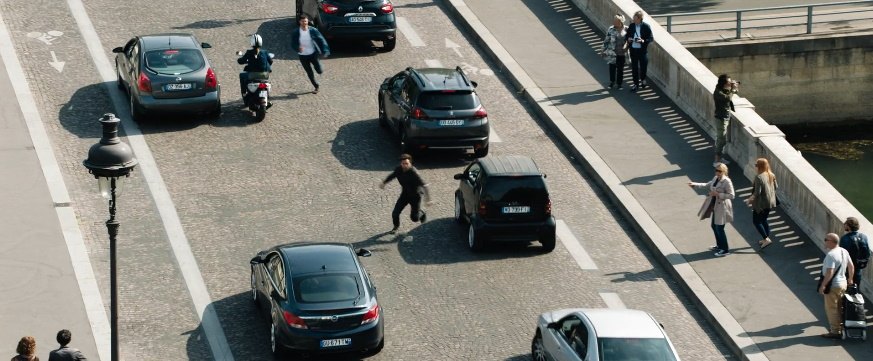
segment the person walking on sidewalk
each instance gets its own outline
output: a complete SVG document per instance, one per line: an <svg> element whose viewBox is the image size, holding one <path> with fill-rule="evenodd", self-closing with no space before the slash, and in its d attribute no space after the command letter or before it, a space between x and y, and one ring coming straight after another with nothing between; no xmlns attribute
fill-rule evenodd
<svg viewBox="0 0 873 361"><path fill-rule="evenodd" d="M840 238L839 245L842 248L847 250L855 268L853 280L855 284L860 285L863 269L867 267L871 254L868 238L864 233L859 232L860 225L858 219L854 217L848 217L844 223L844 229L846 233Z"/></svg>
<svg viewBox="0 0 873 361"><path fill-rule="evenodd" d="M35 338L31 336L25 336L20 339L16 349L17 355L12 358L11 361L39 361L39 359L36 355L36 345Z"/></svg>
<svg viewBox="0 0 873 361"><path fill-rule="evenodd" d="M612 89L615 85L619 89L623 89L623 69L625 65L627 46L625 39L627 32L627 28L624 24L625 18L620 14L615 14L613 21L613 25L608 29L602 46L601 53L608 64L610 81L608 89Z"/></svg>
<svg viewBox="0 0 873 361"><path fill-rule="evenodd" d="M852 285L854 281L853 276L855 270L851 259L847 251L838 245L839 237L836 233L828 233L825 238L825 246L828 251L822 264L820 284L818 289L818 293L823 295L826 315L829 325L829 332L821 335L822 337L834 339L841 339L842 328L841 305L842 298L849 285Z"/></svg>
<svg viewBox="0 0 873 361"><path fill-rule="evenodd" d="M67 346L71 340L71 331L62 328L57 334L56 339L59 344L59 348L50 352L48 361L87 361L87 359L77 348L71 348Z"/></svg>
<svg viewBox="0 0 873 361"><path fill-rule="evenodd" d="M734 105L732 101L733 95L737 93L739 83L732 80L728 74L719 75L716 87L713 93L713 97L715 106L715 121L716 137L714 166L719 163L729 163L723 156L723 151L727 141L727 133L731 116L730 112L734 110Z"/></svg>
<svg viewBox="0 0 873 361"><path fill-rule="evenodd" d="M401 193L396 202L392 214L393 229L388 234L395 234L399 228L400 222L400 214L407 205L411 205L410 219L414 222L419 222L424 223L426 220L426 213L421 207L421 200L422 192L425 196L427 205L432 204L428 190L428 184L423 181L416 168L412 166L412 157L408 154L402 154L400 157L400 165L379 184L380 189L384 189L385 185L393 179L397 179L402 188Z"/></svg>
<svg viewBox="0 0 873 361"><path fill-rule="evenodd" d="M735 191L731 180L728 176L728 167L720 162L715 168L715 175L713 179L706 183L688 182L688 186L694 188L705 188L709 190L708 196L704 201L698 213L700 220L711 218L711 227L714 233L716 241L716 246L711 248L713 250L716 257L722 257L730 254L725 231L725 224L733 221L732 199L735 197Z"/></svg>
<svg viewBox="0 0 873 361"><path fill-rule="evenodd" d="M298 52L299 59L310 81L314 88L313 93L317 94L319 90L319 82L317 81L313 72L313 68L319 75L323 72L319 59L319 55L327 58L330 54L329 46L321 33L315 28L309 26L309 19L307 15L301 15L298 21L299 27L294 30L291 36L292 48Z"/></svg>
<svg viewBox="0 0 873 361"><path fill-rule="evenodd" d="M631 68L634 85L632 86L631 91L636 92L640 87L645 88L648 86L647 81L647 67L648 63L647 48L654 40L652 31L650 25L643 21L643 10L637 10L633 16L633 21L628 28L625 38L626 42L629 46L631 61Z"/></svg>
<svg viewBox="0 0 873 361"><path fill-rule="evenodd" d="M753 224L762 238L759 242L760 249L762 250L772 244L770 237L770 229L768 219L769 214L776 206L776 178L770 168L769 161L765 158L758 158L755 163L757 174L753 181L753 188L751 196L745 202L752 207L753 213Z"/></svg>

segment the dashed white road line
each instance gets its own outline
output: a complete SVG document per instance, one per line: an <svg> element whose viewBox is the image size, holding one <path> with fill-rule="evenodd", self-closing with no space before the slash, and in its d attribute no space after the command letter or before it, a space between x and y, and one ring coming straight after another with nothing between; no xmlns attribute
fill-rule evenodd
<svg viewBox="0 0 873 361"><path fill-rule="evenodd" d="M600 296L606 304L608 308L613 309L625 309L626 307L619 297L618 293L606 292L600 292L599 294Z"/></svg>
<svg viewBox="0 0 873 361"><path fill-rule="evenodd" d="M503 142L502 138L499 136L492 126L490 130L489 141L489 143L498 143Z"/></svg>
<svg viewBox="0 0 873 361"><path fill-rule="evenodd" d="M557 220L556 235L559 238L581 269L586 270L597 270L598 268L591 257L587 253L572 233L563 220Z"/></svg>
<svg viewBox="0 0 873 361"><path fill-rule="evenodd" d="M422 47L427 46L418 35L410 24L405 17L396 16L396 25L398 29L402 32L404 36L409 42L412 47Z"/></svg>
<svg viewBox="0 0 873 361"><path fill-rule="evenodd" d="M426 66L432 68L443 68L443 64L438 60L434 59L426 59L425 62Z"/></svg>
<svg viewBox="0 0 873 361"><path fill-rule="evenodd" d="M215 360L222 361L233 361L234 359L223 330L195 258L191 249L175 207L149 147L136 123L130 119L126 101L114 83L116 76L114 67L105 53L99 37L88 16L81 0L66 0L98 72L107 89L115 109L121 116L122 124L130 145L139 161L139 170L145 179L156 205L181 273L185 281L195 309Z"/></svg>
<svg viewBox="0 0 873 361"><path fill-rule="evenodd" d="M111 348L110 340L111 330L105 308L75 213L70 205L70 198L61 172L35 102L5 23L0 12L0 55L5 63L10 82L20 107L52 199L75 274L83 300L85 309L100 360L109 360Z"/></svg>

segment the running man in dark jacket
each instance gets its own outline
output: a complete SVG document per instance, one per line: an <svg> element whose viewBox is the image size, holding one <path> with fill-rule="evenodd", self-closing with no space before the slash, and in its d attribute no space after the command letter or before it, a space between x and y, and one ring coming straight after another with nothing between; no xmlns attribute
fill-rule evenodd
<svg viewBox="0 0 873 361"><path fill-rule="evenodd" d="M387 183L395 179L400 183L402 190L400 195L397 200L392 213L393 228L388 234L393 234L397 232L400 222L400 214L407 205L411 205L410 219L414 222L420 221L423 224L426 220L426 213L421 207L421 200L422 192L425 196L427 205L432 204L428 190L428 184L424 182L418 173L416 168L412 167L412 157L408 154L402 154L400 157L400 165L380 183L379 188L383 189Z"/></svg>

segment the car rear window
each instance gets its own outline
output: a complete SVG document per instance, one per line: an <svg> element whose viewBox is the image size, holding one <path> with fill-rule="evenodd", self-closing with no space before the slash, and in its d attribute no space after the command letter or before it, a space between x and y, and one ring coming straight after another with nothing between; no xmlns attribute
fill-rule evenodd
<svg viewBox="0 0 873 361"><path fill-rule="evenodd" d="M321 274L317 275L295 278L294 282L295 298L302 303L313 303L334 302L352 300L356 299L360 294L360 289L355 274Z"/></svg>
<svg viewBox="0 0 873 361"><path fill-rule="evenodd" d="M541 176L497 176L488 178L486 186L486 192L493 200L500 201L510 201L531 200L544 199L548 197L546 186Z"/></svg>
<svg viewBox="0 0 873 361"><path fill-rule="evenodd" d="M634 361L638 360L657 361L677 361L666 339L658 338L599 338L598 340L601 352L601 361Z"/></svg>
<svg viewBox="0 0 873 361"><path fill-rule="evenodd" d="M162 74L184 74L199 70L204 66L205 62L198 50L194 49L166 49L147 52L145 56L145 64L147 68Z"/></svg>
<svg viewBox="0 0 873 361"><path fill-rule="evenodd" d="M435 91L425 92L420 95L418 101L418 106L425 109L442 110L456 110L475 109L479 104L475 94L470 91L454 91L449 90L445 91Z"/></svg>

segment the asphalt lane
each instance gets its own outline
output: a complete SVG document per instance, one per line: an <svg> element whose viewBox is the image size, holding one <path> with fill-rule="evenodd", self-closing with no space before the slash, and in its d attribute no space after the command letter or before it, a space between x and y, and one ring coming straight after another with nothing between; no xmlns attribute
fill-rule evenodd
<svg viewBox="0 0 873 361"><path fill-rule="evenodd" d="M222 82L224 113L219 120L160 119L139 123L168 187L236 360L270 360L267 322L258 317L248 297L248 259L259 250L284 242L323 240L350 242L375 252L363 262L377 283L386 318L386 347L374 360L429 359L526 359L537 314L555 308L621 305L648 310L664 324L684 359L720 361L729 357L726 349L644 247L581 170L531 114L437 2L396 2L396 9L419 38L401 33L395 51L383 54L362 43L332 44L334 54L325 61L320 94L314 94L286 39L294 23L288 2L270 1L247 4L243 13L238 3L152 1L148 3L101 0L84 4L107 54L135 34L182 31L193 33L214 47L207 52ZM455 175L469 160L445 154L424 157L416 162L435 196L428 223L412 225L404 218L401 234L392 237L383 233L391 227L389 214L399 188L395 185L379 191L377 184L394 166L399 144L376 124L376 89L383 79L407 67L438 63L464 68L479 85L478 91L503 142L493 145L492 154L524 154L533 157L548 176L555 212L599 268L583 271L563 245L546 256L527 246L497 247L481 255L466 250L463 230L451 221ZM93 181L80 165L87 149L99 136L98 117L112 108L66 3L35 3L16 0L0 4L33 88L69 188L101 289L108 289L103 200L92 195ZM135 172L118 204L122 225L119 246L122 354L128 359L210 359L208 345L144 179ZM237 98L235 51L248 47L246 35L255 32L265 37L265 47L277 54L273 77L275 104L263 123L253 124ZM51 66L52 53L66 64L61 72Z"/></svg>

